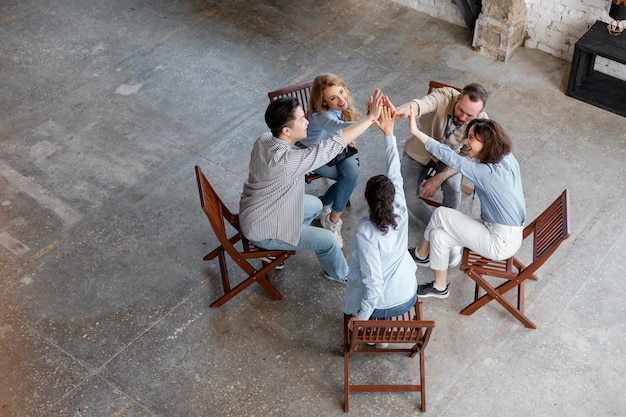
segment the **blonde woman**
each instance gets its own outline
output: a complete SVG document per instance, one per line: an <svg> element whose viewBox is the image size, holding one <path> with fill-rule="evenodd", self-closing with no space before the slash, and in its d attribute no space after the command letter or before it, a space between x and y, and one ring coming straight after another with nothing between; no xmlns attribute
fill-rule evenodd
<svg viewBox="0 0 626 417"><path fill-rule="evenodd" d="M314 80L308 104L308 120L307 137L299 142L299 146L307 148L329 137L334 133L351 125L359 119L360 114L356 111L345 83L339 76L329 73L317 75ZM338 157L321 167L316 169L315 173L336 181L320 198L324 207L319 217L322 227L333 232L340 246L343 247L343 240L341 234L342 221L341 216L349 199L359 180L359 166L354 154L356 150L354 142L351 142Z"/></svg>

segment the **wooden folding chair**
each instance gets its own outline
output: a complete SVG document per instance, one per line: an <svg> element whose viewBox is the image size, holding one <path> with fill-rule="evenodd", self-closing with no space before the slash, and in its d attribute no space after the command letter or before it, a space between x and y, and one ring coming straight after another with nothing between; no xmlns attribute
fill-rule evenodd
<svg viewBox="0 0 626 417"><path fill-rule="evenodd" d="M205 256L202 260L211 260L218 256L220 266L221 278L225 294L212 303L210 307L217 308L256 281L274 300L279 300L283 297L270 282L268 273L273 270L296 252L289 250L267 250L256 247L245 238L241 231L237 214L233 214L224 204L202 172L199 166L195 166L197 180L200 197L201 206L208 219L215 234L221 245ZM248 275L244 280L232 288L227 268L225 253ZM275 259L270 262L262 261L262 266L260 270L254 267L249 261L255 259L265 258L274 257ZM235 234L229 237L225 221L233 227ZM241 242L241 250L236 247L237 242Z"/></svg>
<svg viewBox="0 0 626 417"><path fill-rule="evenodd" d="M421 410L426 411L424 352L436 322L422 320L422 305L420 301L416 301L414 308L410 311L401 316L395 317L389 320L355 320L351 329L349 325L351 315L344 315L344 411L349 412L349 394L355 392L421 392ZM419 384L351 384L349 377L350 354L394 354L396 353L407 353L412 357L419 355L420 379ZM389 348L380 348L366 345L370 343L389 343ZM398 344L409 344L412 346L398 346Z"/></svg>
<svg viewBox="0 0 626 417"><path fill-rule="evenodd" d="M313 80L284 87L277 90L268 92L268 97L271 102L282 97L292 97L296 99L306 114L308 110L308 103L311 89L313 84ZM316 180L324 177L314 172L310 172L305 175L305 183L310 184L315 180ZM346 206L350 207L350 202L348 199Z"/></svg>
<svg viewBox="0 0 626 417"><path fill-rule="evenodd" d="M527 266L515 257L500 261L491 260L477 254L466 248L464 250L460 269L476 282L475 288L474 301L460 312L464 315L470 315L489 302L494 299L528 328L536 329L536 325L524 314L524 284L527 279L537 280L535 273L548 259L565 239L569 238L569 194L567 188L552 204L531 223L524 228L523 235L524 240L533 234L532 262ZM517 286L517 307L505 298L504 294ZM487 282L484 276L488 276L505 279L505 282L495 288ZM483 289L487 294L481 295Z"/></svg>

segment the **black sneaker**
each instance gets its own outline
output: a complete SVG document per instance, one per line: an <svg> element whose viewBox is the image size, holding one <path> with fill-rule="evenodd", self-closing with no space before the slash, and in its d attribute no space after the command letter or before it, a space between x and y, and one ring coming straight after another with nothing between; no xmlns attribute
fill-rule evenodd
<svg viewBox="0 0 626 417"><path fill-rule="evenodd" d="M412 258L418 266L422 266L425 267L429 266L429 255L426 256L426 258L420 258L417 254L417 248L411 246L408 250Z"/></svg>
<svg viewBox="0 0 626 417"><path fill-rule="evenodd" d="M262 262L266 263L270 263L277 259L276 258L276 257L269 256L271 257L266 257L260 258ZM274 268L274 269L278 270L282 270L285 266L284 261Z"/></svg>
<svg viewBox="0 0 626 417"><path fill-rule="evenodd" d="M448 284L444 290L437 290L434 286L434 282L431 282L427 284L422 284L418 285L417 296L421 298L426 298L431 297L443 299L447 298L449 295Z"/></svg>

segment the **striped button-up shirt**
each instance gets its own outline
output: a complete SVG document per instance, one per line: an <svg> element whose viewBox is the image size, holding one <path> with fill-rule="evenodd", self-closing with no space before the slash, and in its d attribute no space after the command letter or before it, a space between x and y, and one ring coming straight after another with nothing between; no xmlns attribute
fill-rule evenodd
<svg viewBox="0 0 626 417"><path fill-rule="evenodd" d="M251 154L248 179L244 184L240 202L239 218L243 234L249 239L255 241L267 239L277 239L295 246L299 243L302 228L305 180L304 175L327 163L344 149L341 139L341 129L328 139L321 141L306 149L299 148L275 137L270 133L263 134L255 142Z"/></svg>

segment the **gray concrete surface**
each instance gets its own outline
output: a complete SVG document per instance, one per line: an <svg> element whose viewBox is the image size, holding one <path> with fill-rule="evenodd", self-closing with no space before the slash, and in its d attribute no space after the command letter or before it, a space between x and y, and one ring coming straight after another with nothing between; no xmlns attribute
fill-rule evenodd
<svg viewBox="0 0 626 417"><path fill-rule="evenodd" d="M491 95L487 111L510 131L523 172L529 220L538 214L565 188L571 191L572 236L539 272L539 281L528 284L526 311L539 327L528 331L497 304L490 304L469 318L458 313L472 298L472 283L458 271L451 272L451 296L446 300L424 300L425 315L438 323L426 356L428 416L623 416L626 412L626 385L624 219L625 193L626 119L565 96L569 64L537 51L520 49L508 63L495 62L472 51L470 31L384 1L136 1L120 2L3 0L0 11L0 416L342 416L341 306L345 288L324 279L314 255L300 251L272 280L285 298L275 303L256 285L217 310L208 306L221 293L218 264L201 260L217 243L199 205L193 165L200 164L230 207L236 209L254 138L266 130L263 120L267 91L330 71L343 76L361 109L367 96L378 86L398 104L425 93L430 78L459 85L474 81L484 84ZM346 254L355 220L366 211L360 196L367 178L383 171L381 134L373 128L359 139L362 180L345 217ZM405 416L418 414L415 394L356 394L351 397L351 416ZM379 360L355 359L354 366L372 376L397 380L416 377L415 361L399 356ZM414 222L409 240L419 242L422 228ZM431 271L419 269L417 280L430 281ZM396 129L400 145L406 137L406 125ZM318 180L308 191L320 192L327 184Z"/></svg>

